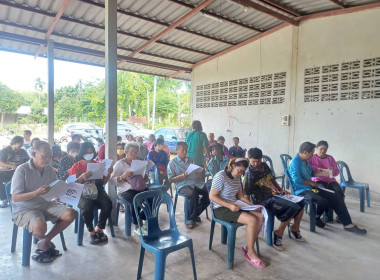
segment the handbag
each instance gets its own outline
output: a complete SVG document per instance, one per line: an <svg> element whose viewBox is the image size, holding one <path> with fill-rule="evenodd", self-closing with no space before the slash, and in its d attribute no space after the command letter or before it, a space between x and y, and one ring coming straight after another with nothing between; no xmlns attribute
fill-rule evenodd
<svg viewBox="0 0 380 280"><path fill-rule="evenodd" d="M83 191L82 192L82 196L89 199L93 200L97 199L98 195L98 190L97 188L94 180L89 180L84 183Z"/></svg>
<svg viewBox="0 0 380 280"><path fill-rule="evenodd" d="M143 191L147 189L147 186L145 181L142 175L136 175L127 179L127 182L131 185L131 189L138 191Z"/></svg>

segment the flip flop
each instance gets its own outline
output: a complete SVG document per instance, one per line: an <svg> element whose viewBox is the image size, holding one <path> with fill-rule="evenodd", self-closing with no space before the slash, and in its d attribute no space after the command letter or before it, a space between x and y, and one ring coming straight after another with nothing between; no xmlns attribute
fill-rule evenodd
<svg viewBox="0 0 380 280"><path fill-rule="evenodd" d="M50 248L45 251L44 251L40 249L36 249L35 253L38 254L40 254L44 252L48 253L53 257L57 257L62 256L62 253L58 250L52 247L48 247Z"/></svg>
<svg viewBox="0 0 380 280"><path fill-rule="evenodd" d="M101 243L102 242L107 242L108 240L108 238L106 234L103 233L105 232L97 232L96 234L98 237Z"/></svg>
<svg viewBox="0 0 380 280"><path fill-rule="evenodd" d="M53 261L55 259L48 253L50 252L39 250L43 252L37 253L37 254L32 256L32 259L38 262L43 263L48 263Z"/></svg>

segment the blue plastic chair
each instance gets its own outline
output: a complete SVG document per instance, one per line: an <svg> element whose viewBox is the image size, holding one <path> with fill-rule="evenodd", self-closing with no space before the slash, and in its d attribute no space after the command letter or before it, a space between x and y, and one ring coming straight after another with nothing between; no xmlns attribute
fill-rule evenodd
<svg viewBox="0 0 380 280"><path fill-rule="evenodd" d="M284 180L285 176L284 174L280 175L276 175L275 171L274 170L273 163L270 157L265 155L262 156L262 161L265 163L269 163L269 168L270 166L271 171L275 178L275 180L280 179L281 179L281 186L283 190L285 186L284 185Z"/></svg>
<svg viewBox="0 0 380 280"><path fill-rule="evenodd" d="M286 189L289 189L289 181L285 175L287 169L288 169L290 161L292 160L292 157L290 155L286 154L281 154L280 156L281 162L283 166L284 172L284 179L286 180L286 184L285 185Z"/></svg>
<svg viewBox="0 0 380 280"><path fill-rule="evenodd" d="M244 226L244 224L238 223L230 223L216 218L213 210L212 201L210 207L212 216L210 232L209 246L209 250L211 250L212 246L214 231L216 222L221 224L221 244L228 244L227 259L227 263L226 265L227 269L233 269L234 261L235 246L236 236L236 231L238 227ZM256 243L257 253L260 257L259 243L257 238ZM208 187L208 192L210 192L211 187L212 186ZM272 230L273 232L273 227Z"/></svg>
<svg viewBox="0 0 380 280"><path fill-rule="evenodd" d="M30 264L30 260L32 241L32 234L28 230L24 228L23 231L23 243L22 262L22 266L29 266ZM16 245L18 232L18 227L14 222L13 224L12 240L11 245L11 253L14 253L16 249ZM11 212L12 214L12 202L10 193L11 187L11 182L9 182L5 184L5 189L7 198L9 202ZM63 232L60 233L60 237L62 244L63 250L66 251L67 249L64 237Z"/></svg>
<svg viewBox="0 0 380 280"><path fill-rule="evenodd" d="M365 199L364 192L366 193L367 201L367 206L370 207L370 195L369 184L365 183L357 182L353 179L348 166L345 162L341 161L338 161L337 163L340 174L340 185L342 188L344 193L347 187L350 188L354 188L359 190L360 200L360 211L363 212L365 211ZM346 170L346 175L347 173L348 180L345 179L344 174L344 170Z"/></svg>
<svg viewBox="0 0 380 280"><path fill-rule="evenodd" d="M155 256L155 280L162 280L165 276L165 270L166 258L168 254L186 247L189 248L192 264L194 279L197 279L194 256L192 239L179 233L176 225L172 201L168 194L159 190L148 191L137 194L134 199L134 208L137 213L138 208L140 208L144 211L147 223L147 234L141 236L141 248L137 275L137 279L141 278L145 249L150 250ZM160 206L163 201L165 201L169 210L170 228L163 231L159 228L158 215ZM138 220L140 231L142 226Z"/></svg>

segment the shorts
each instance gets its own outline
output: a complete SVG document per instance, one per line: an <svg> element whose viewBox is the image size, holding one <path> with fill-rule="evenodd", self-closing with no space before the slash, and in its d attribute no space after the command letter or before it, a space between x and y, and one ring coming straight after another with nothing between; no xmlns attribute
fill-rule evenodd
<svg viewBox="0 0 380 280"><path fill-rule="evenodd" d="M228 208L224 207L218 207L220 208L216 208L213 210L216 218L224 221L237 223L238 219L240 216L244 211L238 210L240 211L232 211Z"/></svg>
<svg viewBox="0 0 380 280"><path fill-rule="evenodd" d="M28 231L32 233L34 224L39 220L48 221L52 222L53 224L57 223L60 218L63 214L66 211L67 207L60 203L51 201L45 204L36 208L30 209L22 210L14 214L13 215L13 220L16 225L20 227L26 228Z"/></svg>
<svg viewBox="0 0 380 280"><path fill-rule="evenodd" d="M279 197L274 196L270 196L261 203L265 207L267 211L271 213L275 216L282 222L283 222L287 221L295 216L302 210L304 206L304 202L303 200L297 203L292 202Z"/></svg>

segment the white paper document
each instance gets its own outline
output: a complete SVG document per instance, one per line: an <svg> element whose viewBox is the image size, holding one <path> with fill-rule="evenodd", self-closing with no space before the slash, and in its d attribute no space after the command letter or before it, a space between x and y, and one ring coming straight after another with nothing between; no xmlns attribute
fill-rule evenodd
<svg viewBox="0 0 380 280"><path fill-rule="evenodd" d="M255 210L262 207L263 206L255 205L251 205L243 201L239 200L235 201L234 204L235 204L242 210L248 211L253 210Z"/></svg>
<svg viewBox="0 0 380 280"><path fill-rule="evenodd" d="M203 172L203 168L199 166L194 164L190 164L186 171L189 175L188 179L194 179L198 177L201 172Z"/></svg>
<svg viewBox="0 0 380 280"><path fill-rule="evenodd" d="M142 160L132 160L131 165L128 171L134 172L133 173L133 175L140 175L145 176L145 173L147 169L148 161Z"/></svg>
<svg viewBox="0 0 380 280"><path fill-rule="evenodd" d="M104 179L103 178L103 176L105 167L105 163L101 162L103 163L88 163L87 166L87 172L91 171L92 173L91 177L86 180Z"/></svg>
<svg viewBox="0 0 380 280"><path fill-rule="evenodd" d="M113 160L111 159L106 159L102 160L102 163L106 163L105 164L104 174L102 175L106 176L108 175L108 171L111 166L112 166Z"/></svg>
<svg viewBox="0 0 380 280"><path fill-rule="evenodd" d="M292 202L295 203L297 203L303 200L305 198L303 197L302 197L294 195L274 195L276 196Z"/></svg>
<svg viewBox="0 0 380 280"><path fill-rule="evenodd" d="M66 179L66 183L71 184L69 183L74 183L76 180L76 174L70 176Z"/></svg>
<svg viewBox="0 0 380 280"><path fill-rule="evenodd" d="M57 180L48 185L50 186L50 188L49 192L43 195L41 195L41 197L48 201L50 201L55 198L59 198L63 193L65 193L69 185L65 182L60 180Z"/></svg>
<svg viewBox="0 0 380 280"><path fill-rule="evenodd" d="M77 207L79 201L83 190L84 185L79 183L71 182L73 183L69 183L69 185L65 193L62 194L59 198L60 201L76 207Z"/></svg>

